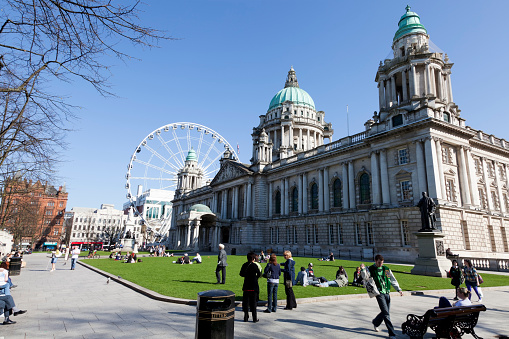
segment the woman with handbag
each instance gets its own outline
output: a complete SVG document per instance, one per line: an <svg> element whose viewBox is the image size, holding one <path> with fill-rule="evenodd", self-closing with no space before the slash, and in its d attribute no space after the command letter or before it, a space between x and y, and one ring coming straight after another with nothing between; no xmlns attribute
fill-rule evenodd
<svg viewBox="0 0 509 339"><path fill-rule="evenodd" d="M471 261L467 259L465 260L464 261L465 265L463 267L463 272L465 279L465 283L467 288L470 293L472 289L473 288L478 297L478 301L482 303L482 295L480 291L479 290L480 281L479 280L479 276L476 270L472 265ZM471 299L471 295L470 294L469 299Z"/></svg>
<svg viewBox="0 0 509 339"><path fill-rule="evenodd" d="M263 277L267 278L268 307L264 312L267 313L276 312L277 306L277 295L279 283L279 279L281 274L281 270L280 266L277 262L277 258L275 254L271 254L269 259L269 263L265 266Z"/></svg>
<svg viewBox="0 0 509 339"><path fill-rule="evenodd" d="M285 291L287 299L287 304L284 310L291 310L297 307L295 296L292 288L294 283L295 277L295 262L292 257L292 253L288 250L284 252L284 257L287 261L285 263L281 263L281 267L282 266L286 267L282 270L284 274Z"/></svg>

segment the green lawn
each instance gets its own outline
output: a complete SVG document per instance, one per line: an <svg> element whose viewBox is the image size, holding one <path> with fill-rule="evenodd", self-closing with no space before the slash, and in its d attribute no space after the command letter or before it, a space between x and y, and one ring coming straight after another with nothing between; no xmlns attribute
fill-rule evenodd
<svg viewBox="0 0 509 339"><path fill-rule="evenodd" d="M246 260L246 256L239 256L229 255L226 279L226 285L216 285L215 270L217 262L217 256L203 256L203 264L179 265L172 263L177 257L142 257L143 262L134 264L127 264L109 259L89 259L83 261L88 264L154 291L164 295L188 299L196 299L198 292L217 288L231 290L237 294L237 300L241 300L243 279L238 275L242 265ZM414 275L410 274L411 266L395 265L386 265L391 268L401 287L405 291L444 289L451 289L451 296L453 287L450 283L450 279ZM296 272L300 271L301 266L307 267L308 262L314 263L314 272L317 277L323 276L329 280L333 280L339 265L345 266L351 283L356 266L360 265L359 261L337 260L333 262L319 261L315 258L299 257L294 257L296 264ZM349 286L341 288L334 287L322 288L311 286L295 286L294 291L297 298L302 298L322 296L366 293L365 288ZM484 282L481 287L509 285L509 277L495 274L483 274ZM259 282L260 290L260 300L267 300L266 279L260 278ZM285 299L283 283L281 284L278 293L278 299ZM367 266L373 262L365 262ZM267 264L261 264L263 268ZM277 258L283 260L282 256Z"/></svg>

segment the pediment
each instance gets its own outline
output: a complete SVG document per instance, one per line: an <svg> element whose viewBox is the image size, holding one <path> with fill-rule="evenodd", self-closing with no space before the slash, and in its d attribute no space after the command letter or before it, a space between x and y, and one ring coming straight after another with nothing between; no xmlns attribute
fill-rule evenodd
<svg viewBox="0 0 509 339"><path fill-rule="evenodd" d="M485 185L485 182L482 178L478 180L478 184L483 185Z"/></svg>
<svg viewBox="0 0 509 339"><path fill-rule="evenodd" d="M452 169L448 169L444 174L455 176L456 175L456 171L455 173Z"/></svg>
<svg viewBox="0 0 509 339"><path fill-rule="evenodd" d="M234 179L248 175L249 175L253 172L246 167L246 166L240 163L233 160L224 160L220 169L212 181L210 185L216 185L221 183L230 181Z"/></svg>
<svg viewBox="0 0 509 339"><path fill-rule="evenodd" d="M396 173L396 176L408 176L412 174L412 173L405 170L406 169L401 169L400 171Z"/></svg>

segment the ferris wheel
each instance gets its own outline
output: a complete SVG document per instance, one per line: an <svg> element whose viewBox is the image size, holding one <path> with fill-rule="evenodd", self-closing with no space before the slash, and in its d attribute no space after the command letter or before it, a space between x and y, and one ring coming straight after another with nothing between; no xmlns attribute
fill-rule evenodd
<svg viewBox="0 0 509 339"><path fill-rule="evenodd" d="M198 165L203 172L203 184L212 180L219 170L220 166L219 160L227 148L231 152L233 159L238 161L238 157L234 149L227 140L214 130L199 124L188 122L178 122L165 125L151 132L138 144L132 155L127 169L126 180L127 197L130 201L132 208L140 205L140 199L144 199L145 210L141 216L148 227L160 234L166 233L170 226L171 216L171 208L169 204L177 187L177 173L183 168L189 151L193 149L196 155Z"/></svg>

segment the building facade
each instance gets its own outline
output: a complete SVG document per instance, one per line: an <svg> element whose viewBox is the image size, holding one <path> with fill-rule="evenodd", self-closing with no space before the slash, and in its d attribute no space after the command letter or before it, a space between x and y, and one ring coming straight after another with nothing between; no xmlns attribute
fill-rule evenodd
<svg viewBox="0 0 509 339"><path fill-rule="evenodd" d="M469 127L454 100L451 80L452 66L448 56L430 47L429 36L418 15L407 7L392 41L393 58L379 63L375 79L379 92L379 110L367 120L361 133L332 140L332 125L325 122L325 112L317 111L311 96L299 87L295 70L290 69L283 89L275 95L252 133L253 146L250 164L242 164L232 160L228 150L221 161L221 169L211 183L191 190L182 180L173 204L173 216L170 234L171 245L186 248L215 248L220 241L244 251L271 248L280 253L284 248L300 254L317 254L332 251L357 257L363 253L382 253L397 260L411 262L419 255L416 233L421 227L420 211L415 207L424 191L437 202L437 226L445 235L443 247L473 258L509 258L508 232L509 222L509 142Z"/></svg>
<svg viewBox="0 0 509 339"><path fill-rule="evenodd" d="M100 209L93 208L73 207L70 212L66 215L66 223L68 227L69 239L69 243L72 247L76 245L88 249L92 247L101 248L104 246L115 245L118 241L126 236L126 223L127 217L122 210L116 210L112 204L102 204ZM130 231L128 236L136 239L140 239L141 226L128 231Z"/></svg>
<svg viewBox="0 0 509 339"><path fill-rule="evenodd" d="M34 249L48 249L55 248L61 243L64 230L64 217L68 196L65 187L60 186L57 190L53 185L43 184L40 181L34 182L15 177L6 180L2 194L2 199L0 213L0 221L3 226L13 234L15 241L15 245L20 245L25 248L30 247Z"/></svg>

